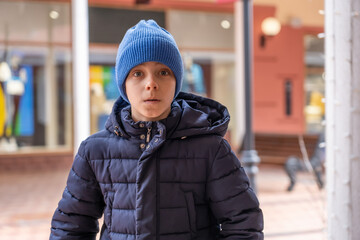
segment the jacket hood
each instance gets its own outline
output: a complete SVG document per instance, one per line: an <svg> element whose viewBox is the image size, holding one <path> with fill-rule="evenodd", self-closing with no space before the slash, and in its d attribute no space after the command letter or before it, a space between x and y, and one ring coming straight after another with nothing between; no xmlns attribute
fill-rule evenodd
<svg viewBox="0 0 360 240"><path fill-rule="evenodd" d="M214 100L188 93L180 92L177 97L173 102L171 112L167 118L159 121L161 123L165 125L167 138L176 138L185 137L208 134L214 134L224 136L226 132L230 119L230 116L226 107ZM119 97L114 104L113 109L106 123L105 128L109 131L120 136L127 137L131 135L132 128L137 127L140 122L135 123L130 116L130 105L126 101ZM150 122L143 122L148 126Z"/></svg>

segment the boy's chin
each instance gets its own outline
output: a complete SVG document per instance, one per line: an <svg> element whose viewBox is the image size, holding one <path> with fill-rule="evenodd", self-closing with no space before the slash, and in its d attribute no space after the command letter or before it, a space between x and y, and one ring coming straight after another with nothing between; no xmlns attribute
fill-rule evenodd
<svg viewBox="0 0 360 240"><path fill-rule="evenodd" d="M155 113L143 115L141 118L142 120L140 121L157 121L167 118L170 112L164 112L162 113Z"/></svg>

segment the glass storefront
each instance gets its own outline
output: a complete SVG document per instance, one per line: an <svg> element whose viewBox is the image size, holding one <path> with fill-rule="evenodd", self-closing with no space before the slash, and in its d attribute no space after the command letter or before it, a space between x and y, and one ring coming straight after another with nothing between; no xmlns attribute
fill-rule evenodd
<svg viewBox="0 0 360 240"><path fill-rule="evenodd" d="M306 35L304 41L305 39L305 84L304 88L305 94L305 106L304 113L305 111L306 131L308 133L313 133L318 134L324 131L322 123L325 117L325 105L324 100L325 92L324 69L324 39L314 35Z"/></svg>
<svg viewBox="0 0 360 240"><path fill-rule="evenodd" d="M32 150L37 149L72 149L72 86L71 1L0 1L0 153ZM90 112L91 134L102 129L116 99L119 95L115 80L114 68L117 48L126 30L137 23L141 19L154 19L173 34L177 42L185 64L184 90L215 99L227 106L232 117L229 127L229 132L237 132L237 124L235 104L236 88L234 41L234 17L232 13L177 10L173 9L165 10L133 9L109 8L89 6L90 72ZM324 93L323 39L308 34L305 38L305 63L306 71L305 92L306 96L305 109L305 119L308 133L321 131L321 122L324 117L324 105L322 100Z"/></svg>
<svg viewBox="0 0 360 240"><path fill-rule="evenodd" d="M38 149L72 149L72 114L71 73L72 58L71 51L71 18L70 3L57 2L7 1L0 1L0 80L1 84L0 91L0 152L32 151Z"/></svg>

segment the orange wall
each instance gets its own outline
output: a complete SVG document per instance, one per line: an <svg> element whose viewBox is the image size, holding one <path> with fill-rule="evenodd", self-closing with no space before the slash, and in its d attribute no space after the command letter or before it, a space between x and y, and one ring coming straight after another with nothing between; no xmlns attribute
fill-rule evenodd
<svg viewBox="0 0 360 240"><path fill-rule="evenodd" d="M270 16L274 16L276 9L270 6L254 6L254 96L253 119L254 131L258 133L271 133L294 134L305 132L304 105L304 73L305 69L304 62L304 45L303 40L304 32L304 28L294 28L288 25L283 25L281 31L277 36L267 39L266 44L264 48L260 48L261 23L263 19ZM287 116L285 110L285 82L288 78L292 83L292 114Z"/></svg>

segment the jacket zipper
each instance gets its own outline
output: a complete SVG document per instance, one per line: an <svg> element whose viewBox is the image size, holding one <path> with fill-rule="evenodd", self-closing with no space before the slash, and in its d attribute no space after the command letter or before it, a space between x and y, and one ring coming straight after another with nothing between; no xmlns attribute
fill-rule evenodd
<svg viewBox="0 0 360 240"><path fill-rule="evenodd" d="M147 133L146 139L146 143L149 143L150 141L151 129L153 128L149 127Z"/></svg>

